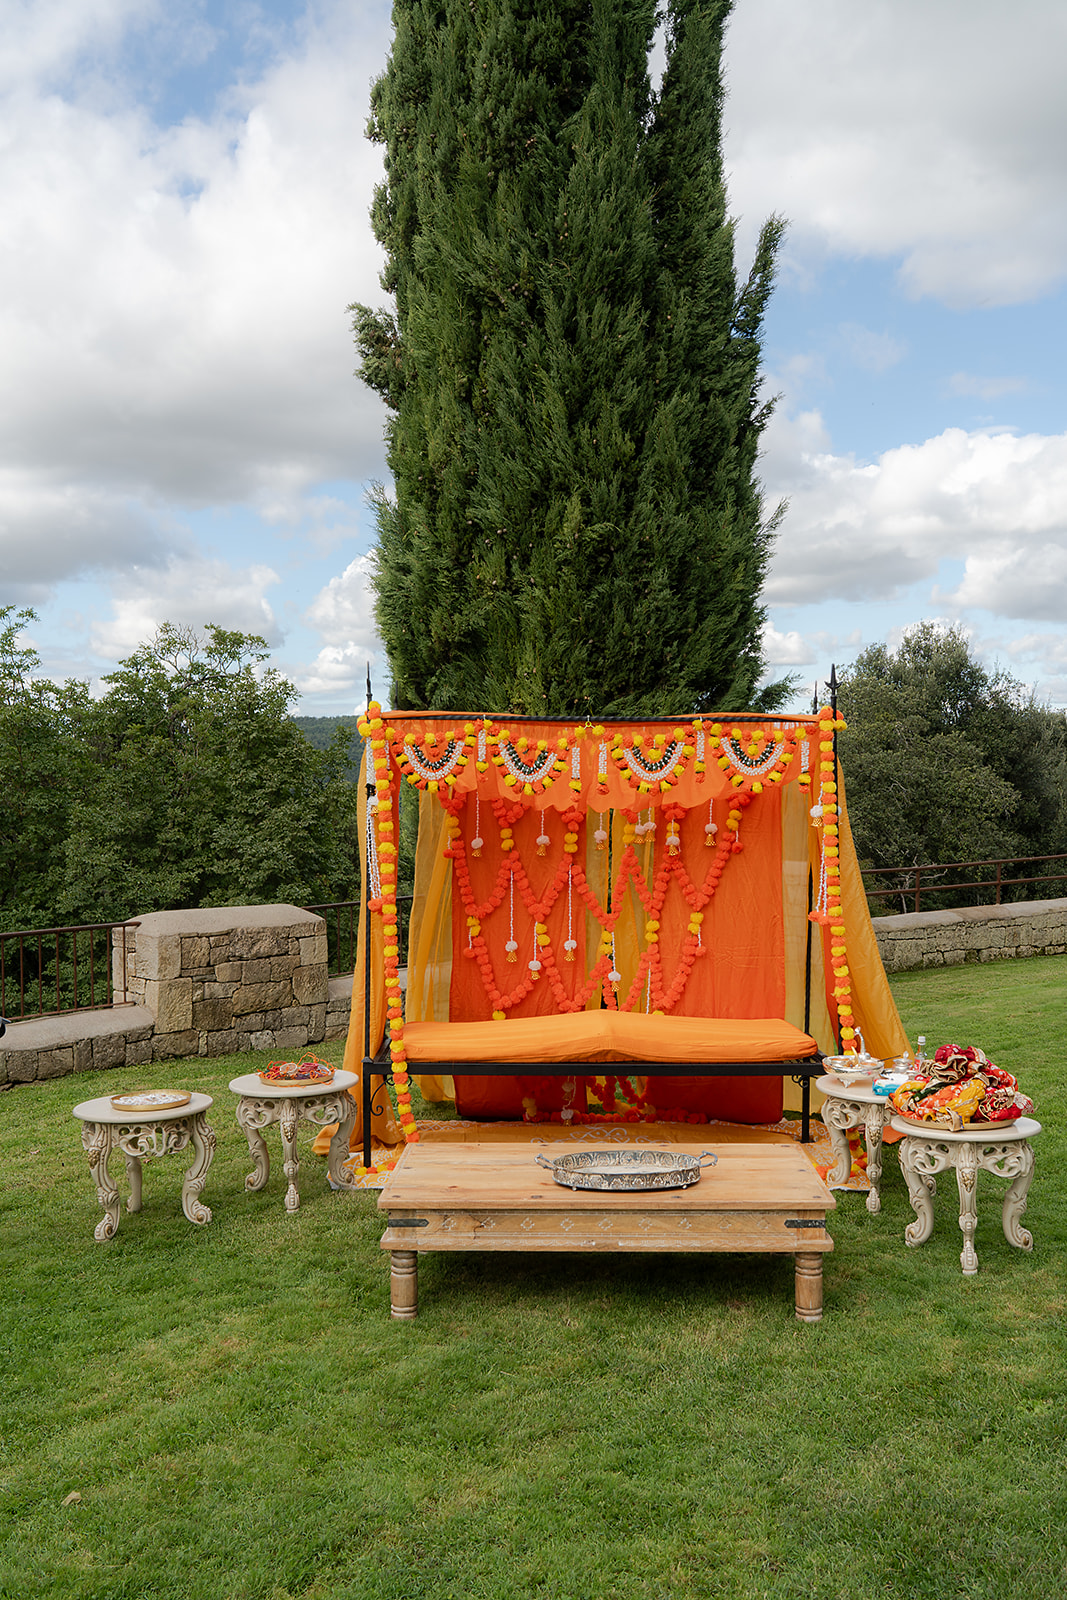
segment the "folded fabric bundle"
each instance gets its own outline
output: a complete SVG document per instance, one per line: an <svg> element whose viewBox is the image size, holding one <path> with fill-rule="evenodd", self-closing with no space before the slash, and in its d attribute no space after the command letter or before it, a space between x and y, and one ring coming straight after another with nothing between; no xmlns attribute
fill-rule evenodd
<svg viewBox="0 0 1067 1600"><path fill-rule="evenodd" d="M1019 1090L1016 1079L987 1058L981 1049L950 1044L939 1048L935 1053L929 1074L914 1077L894 1091L889 1100L894 1110L907 1118L957 1130L968 1123L989 1124L1013 1120L1034 1110L1033 1101Z"/></svg>

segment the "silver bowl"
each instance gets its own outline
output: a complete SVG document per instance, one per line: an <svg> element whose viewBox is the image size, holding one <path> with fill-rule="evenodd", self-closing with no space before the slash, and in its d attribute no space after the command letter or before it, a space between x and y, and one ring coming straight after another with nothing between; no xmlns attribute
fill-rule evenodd
<svg viewBox="0 0 1067 1600"><path fill-rule="evenodd" d="M703 1164L714 1165L718 1158L713 1152L705 1151L698 1156L683 1152L642 1149L592 1148L549 1159L539 1154L536 1158L538 1164L550 1171L556 1183L576 1189L623 1191L637 1191L688 1187L699 1181Z"/></svg>

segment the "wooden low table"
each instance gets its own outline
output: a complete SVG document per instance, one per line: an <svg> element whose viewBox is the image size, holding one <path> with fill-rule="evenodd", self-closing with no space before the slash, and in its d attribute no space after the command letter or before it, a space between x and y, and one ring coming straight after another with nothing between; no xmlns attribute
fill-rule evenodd
<svg viewBox="0 0 1067 1600"><path fill-rule="evenodd" d="M796 1317L810 1323L822 1317L822 1255L834 1247L825 1230L825 1215L837 1205L805 1154L795 1146L763 1143L715 1143L713 1139L671 1146L695 1154L711 1149L719 1159L692 1188L654 1191L586 1191L563 1187L535 1162L539 1152L551 1158L574 1150L574 1145L455 1145L420 1142L408 1146L387 1180L377 1204L389 1220L380 1245L391 1253L392 1317L411 1320L417 1313L417 1260L419 1251L579 1251L756 1252L793 1254L796 1259Z"/></svg>

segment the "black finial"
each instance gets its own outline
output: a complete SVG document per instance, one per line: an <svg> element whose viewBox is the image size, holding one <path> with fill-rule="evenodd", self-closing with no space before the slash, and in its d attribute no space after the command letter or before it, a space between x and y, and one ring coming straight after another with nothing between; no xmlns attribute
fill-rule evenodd
<svg viewBox="0 0 1067 1600"><path fill-rule="evenodd" d="M813 685L812 711L812 715L817 715L819 708L818 681Z"/></svg>
<svg viewBox="0 0 1067 1600"><path fill-rule="evenodd" d="M836 674L836 666L832 662L830 676L827 686L830 691L830 703L831 707L836 717L837 705L837 696L839 684Z"/></svg>
<svg viewBox="0 0 1067 1600"><path fill-rule="evenodd" d="M370 664L368 660L366 668L366 684L367 706L368 717L372 700L372 689Z"/></svg>

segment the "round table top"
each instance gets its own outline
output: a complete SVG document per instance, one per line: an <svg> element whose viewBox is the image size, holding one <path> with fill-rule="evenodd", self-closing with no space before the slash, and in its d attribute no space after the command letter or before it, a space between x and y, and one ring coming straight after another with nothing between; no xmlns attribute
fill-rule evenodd
<svg viewBox="0 0 1067 1600"><path fill-rule="evenodd" d="M187 1103L175 1107L115 1108L107 1095L80 1103L73 1108L73 1116L83 1121L107 1124L156 1123L174 1120L204 1112L213 1105L213 1097L194 1091Z"/></svg>
<svg viewBox="0 0 1067 1600"><path fill-rule="evenodd" d="M329 1082L292 1084L276 1083L265 1083L257 1073L245 1074L230 1081L229 1089L239 1095L249 1097L253 1096L263 1099L283 1099L324 1095L340 1090L346 1090L357 1084L359 1080L356 1074L337 1069Z"/></svg>
<svg viewBox="0 0 1067 1600"><path fill-rule="evenodd" d="M958 1142L980 1142L991 1143L1034 1137L1042 1131L1042 1125L1033 1118L1023 1116L1016 1119L997 1123L971 1124L957 1131L947 1129L928 1123L922 1125L895 1114L890 1120L893 1129L907 1136L935 1139L939 1141Z"/></svg>
<svg viewBox="0 0 1067 1600"><path fill-rule="evenodd" d="M874 1094L871 1081L865 1084L846 1083L833 1074L824 1074L815 1081L815 1088L826 1096L836 1099L843 1099L869 1104L879 1104L889 1108L889 1096Z"/></svg>

